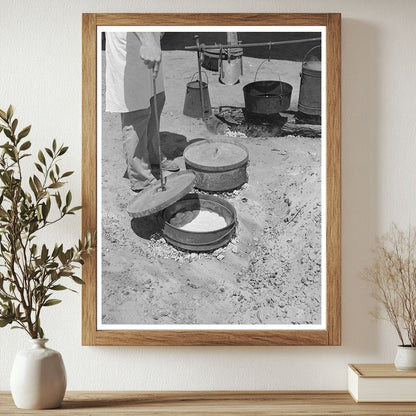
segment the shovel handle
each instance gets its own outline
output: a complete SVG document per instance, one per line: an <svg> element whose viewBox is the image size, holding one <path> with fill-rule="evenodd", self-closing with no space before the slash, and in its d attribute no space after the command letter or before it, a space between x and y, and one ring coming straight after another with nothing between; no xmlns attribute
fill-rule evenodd
<svg viewBox="0 0 416 416"><path fill-rule="evenodd" d="M198 69L199 81L198 79L200 96L201 112L201 117L203 121L205 117L205 109L203 97L203 93L202 76L201 71L202 73L201 66L202 64L201 59L201 52L199 48L200 44L199 41L199 37L200 36L196 35L194 36L198 49L197 53L198 65Z"/></svg>

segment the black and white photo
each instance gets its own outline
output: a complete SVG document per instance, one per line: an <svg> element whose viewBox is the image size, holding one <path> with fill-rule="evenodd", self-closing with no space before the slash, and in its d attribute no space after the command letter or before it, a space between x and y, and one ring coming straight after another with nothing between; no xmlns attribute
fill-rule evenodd
<svg viewBox="0 0 416 416"><path fill-rule="evenodd" d="M98 263L98 329L326 329L326 111L326 56L325 27L313 27L181 28L156 31L145 27L101 27L98 32L97 69L98 155L97 168L99 250Z"/></svg>

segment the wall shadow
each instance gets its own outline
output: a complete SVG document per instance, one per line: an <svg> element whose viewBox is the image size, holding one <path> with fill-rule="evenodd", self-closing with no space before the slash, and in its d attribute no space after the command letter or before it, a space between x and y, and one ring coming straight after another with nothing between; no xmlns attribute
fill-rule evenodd
<svg viewBox="0 0 416 416"><path fill-rule="evenodd" d="M379 186L379 159L380 147L378 137L380 130L380 89L382 84L378 68L382 63L380 33L380 28L360 20L344 18L342 22L342 201L342 337L343 353L360 354L360 360L365 354L376 356L380 341L377 326L369 314L372 307L370 286L359 276L363 269L371 260L371 250L374 245L374 238L378 232L379 210L378 206Z"/></svg>

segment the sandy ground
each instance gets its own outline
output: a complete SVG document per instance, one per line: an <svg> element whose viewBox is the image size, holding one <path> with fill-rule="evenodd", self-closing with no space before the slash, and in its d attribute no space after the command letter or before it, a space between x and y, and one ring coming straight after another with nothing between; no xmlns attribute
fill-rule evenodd
<svg viewBox="0 0 416 416"><path fill-rule="evenodd" d="M220 195L234 205L239 219L236 234L228 245L211 253L192 253L179 251L165 242L160 232L160 217L156 216L132 220L125 209L133 196L127 180L122 178L125 169L120 134L120 120L117 114L103 113L102 174L102 324L321 324L321 139L301 137L243 137L231 138L232 132L221 136L209 131L201 120L187 117L182 114L187 83L197 69L195 53L181 51L167 51L164 55L166 95L167 99L161 121L161 139L164 152L184 167L182 153L188 142L198 138L222 138L226 140L237 140L248 148L250 156L248 169L249 181L240 190ZM254 80L254 74L261 60L256 58L244 58L244 72L239 85L227 86L218 83L218 73L208 72L210 98L212 106L244 106L242 86ZM291 109L297 111L301 62L271 60L262 66L257 79L280 79L293 85Z"/></svg>

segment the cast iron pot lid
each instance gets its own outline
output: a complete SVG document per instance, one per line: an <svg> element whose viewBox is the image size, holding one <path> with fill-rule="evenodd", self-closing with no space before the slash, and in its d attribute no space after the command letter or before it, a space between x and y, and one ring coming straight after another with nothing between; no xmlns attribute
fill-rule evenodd
<svg viewBox="0 0 416 416"><path fill-rule="evenodd" d="M242 166L248 162L248 151L244 146L237 143L223 141L219 140L210 139L208 140L201 140L186 147L184 151L184 158L189 167L207 171L216 171L214 172L231 170Z"/></svg>
<svg viewBox="0 0 416 416"><path fill-rule="evenodd" d="M134 218L143 217L159 212L176 202L190 192L194 185L196 178L195 173L190 170L186 170L166 176L166 187L163 191L159 180L153 185L147 187L131 200L127 208L129 215Z"/></svg>

